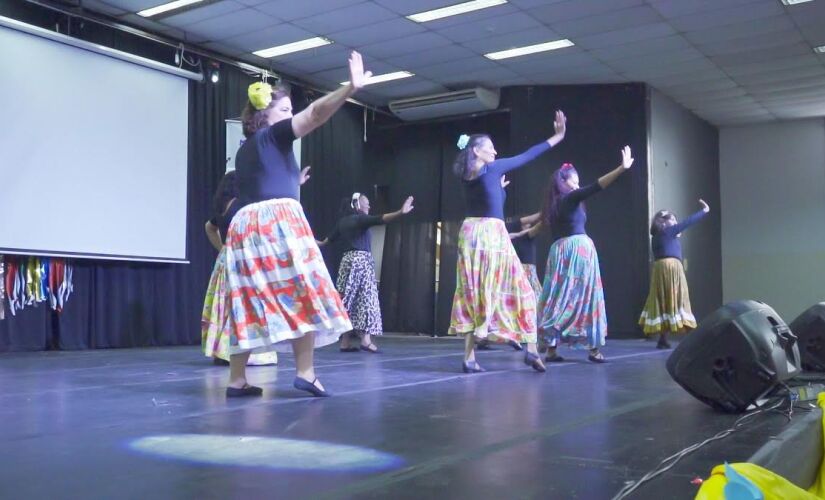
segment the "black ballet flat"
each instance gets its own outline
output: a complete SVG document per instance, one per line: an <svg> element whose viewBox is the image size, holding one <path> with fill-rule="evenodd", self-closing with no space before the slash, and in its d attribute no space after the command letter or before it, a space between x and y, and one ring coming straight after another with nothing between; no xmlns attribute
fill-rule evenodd
<svg viewBox="0 0 825 500"><path fill-rule="evenodd" d="M262 389L258 387L247 384L241 388L226 387L226 397L247 397L251 396L253 397L262 395Z"/></svg>
<svg viewBox="0 0 825 500"><path fill-rule="evenodd" d="M511 346L514 350L518 351L522 351L523 349L522 345L518 342L514 340L510 340L507 342L509 346Z"/></svg>
<svg viewBox="0 0 825 500"><path fill-rule="evenodd" d="M360 348L352 346L350 347L343 348L345 347L343 347L339 348L340 352L358 352Z"/></svg>
<svg viewBox="0 0 825 500"><path fill-rule="evenodd" d="M368 346L360 345L360 350L374 354L380 353L381 351L375 344L371 343Z"/></svg>
<svg viewBox="0 0 825 500"><path fill-rule="evenodd" d="M318 381L317 377L311 382L305 379L297 376L294 380L293 385L296 389L302 390L310 393L316 397L329 397L333 395L326 391L319 388L314 383Z"/></svg>
<svg viewBox="0 0 825 500"><path fill-rule="evenodd" d="M546 372L546 368L541 362L540 356L536 354L530 353L529 351L525 353L524 361L525 365L529 366L538 372L542 373Z"/></svg>
<svg viewBox="0 0 825 500"><path fill-rule="evenodd" d="M468 362L464 361L462 365L463 373L477 373L486 372L486 370L479 365L476 361Z"/></svg>
<svg viewBox="0 0 825 500"><path fill-rule="evenodd" d="M590 353L588 356L588 360L594 363L600 364L605 362L606 364L607 360L601 352L598 352L595 354Z"/></svg>
<svg viewBox="0 0 825 500"><path fill-rule="evenodd" d="M565 358L557 354L550 356L549 355L545 357L545 362L556 362L556 363L565 361Z"/></svg>

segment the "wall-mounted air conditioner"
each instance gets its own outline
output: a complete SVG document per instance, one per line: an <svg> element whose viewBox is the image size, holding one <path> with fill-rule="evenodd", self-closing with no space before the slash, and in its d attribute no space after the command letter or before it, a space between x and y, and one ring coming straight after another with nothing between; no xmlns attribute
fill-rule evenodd
<svg viewBox="0 0 825 500"><path fill-rule="evenodd" d="M409 121L429 119L447 116L463 115L486 111L495 110L499 104L500 98L499 89L491 90L479 87L470 89L446 93L392 101L388 104L390 111L402 120Z"/></svg>

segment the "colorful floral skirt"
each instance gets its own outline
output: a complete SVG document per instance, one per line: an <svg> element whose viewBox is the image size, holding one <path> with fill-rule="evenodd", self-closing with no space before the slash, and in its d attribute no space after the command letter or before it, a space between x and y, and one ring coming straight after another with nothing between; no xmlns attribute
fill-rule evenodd
<svg viewBox="0 0 825 500"><path fill-rule="evenodd" d="M336 287L346 309L355 331L360 334L382 335L383 331L382 320L373 258L371 252L350 250L345 253L340 264Z"/></svg>
<svg viewBox="0 0 825 500"><path fill-rule="evenodd" d="M498 341L512 340L523 343L536 342L536 297L525 271L516 254L503 221L495 218L466 218L461 226L458 244L457 278L449 333L455 335L473 334L479 339Z"/></svg>
<svg viewBox="0 0 825 500"><path fill-rule="evenodd" d="M230 336L225 330L228 319L229 290L227 286L226 271L226 249L222 248L215 262L205 297L201 320L202 338L202 348L205 356L218 358L229 362L229 342ZM251 355L247 363L249 365L271 365L277 363L277 352L271 351Z"/></svg>
<svg viewBox="0 0 825 500"><path fill-rule="evenodd" d="M550 248L540 302L539 328L548 344L554 347L560 339L575 347L584 347L595 348L604 345L607 334L607 322L603 289L600 273L598 256L592 240L586 235L575 235L557 240Z"/></svg>
<svg viewBox="0 0 825 500"><path fill-rule="evenodd" d="M285 351L290 349L289 341L314 332L314 346L320 347L336 342L340 335L353 329L339 295L334 287L300 203L291 199L273 199L251 204L238 211L228 229L226 258L227 280L231 300L227 330L230 334L229 350L232 354L246 351L261 352L272 350Z"/></svg>
<svg viewBox="0 0 825 500"><path fill-rule="evenodd" d="M687 281L681 260L674 258L667 258L654 261L651 275L650 290L643 311L639 320L639 324L647 335L651 335L663 332L679 332L696 328L697 324L691 308Z"/></svg>

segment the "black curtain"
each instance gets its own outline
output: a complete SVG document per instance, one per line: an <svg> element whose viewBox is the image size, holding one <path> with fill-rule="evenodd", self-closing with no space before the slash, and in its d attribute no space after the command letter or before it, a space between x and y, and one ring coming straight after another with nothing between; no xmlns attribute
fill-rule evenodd
<svg viewBox="0 0 825 500"><path fill-rule="evenodd" d="M74 260L74 291L61 314L54 313L44 304L29 308L0 322L0 351L18 350L67 349L192 344L200 343L200 318L204 294L216 253L206 239L203 227L211 212L211 198L225 169L225 119L238 116L245 97L245 89L252 79L239 71L222 67L220 84L190 82L189 95L188 185L187 190L187 254L190 264L166 264L81 260ZM175 52L142 39L88 23L71 25L57 14L20 2L0 3L0 14L49 28L60 22L63 32L70 27L74 36L170 63ZM105 113L101 113L101 126L105 126Z"/></svg>
<svg viewBox="0 0 825 500"><path fill-rule="evenodd" d="M301 200L305 213L318 240L324 239L332 230L341 214L341 200L345 197L349 198L354 191L363 192L370 196L370 184L365 173L363 135L363 109L351 104L345 104L329 121L302 139L302 166L311 166L311 179L301 187ZM323 248L323 253L327 267L334 283L342 254L342 241Z"/></svg>

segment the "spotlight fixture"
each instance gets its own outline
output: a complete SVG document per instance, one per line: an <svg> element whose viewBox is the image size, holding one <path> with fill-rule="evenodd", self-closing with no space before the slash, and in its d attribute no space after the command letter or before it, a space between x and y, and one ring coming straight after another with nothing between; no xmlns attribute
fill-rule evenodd
<svg viewBox="0 0 825 500"><path fill-rule="evenodd" d="M215 62L210 62L209 65L208 75L210 80L213 84L217 84L220 79L219 64Z"/></svg>

